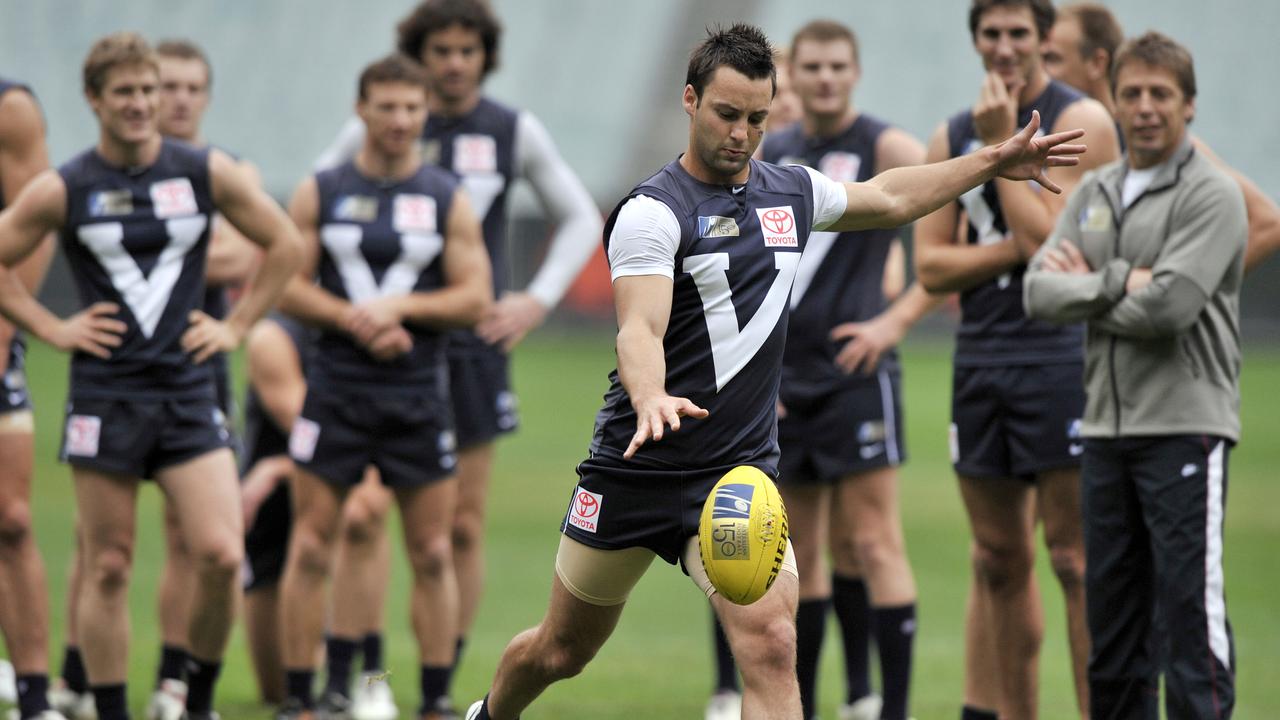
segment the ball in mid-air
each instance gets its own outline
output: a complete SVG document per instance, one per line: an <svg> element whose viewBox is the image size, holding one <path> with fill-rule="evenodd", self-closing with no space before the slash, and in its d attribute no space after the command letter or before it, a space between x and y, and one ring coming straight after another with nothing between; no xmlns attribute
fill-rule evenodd
<svg viewBox="0 0 1280 720"><path fill-rule="evenodd" d="M773 584L781 567L788 543L788 527L785 507L773 481L758 468L739 465L727 473L717 482L704 504L700 520L699 537L701 560L711 582L721 596L739 605L748 605L762 597Z"/></svg>

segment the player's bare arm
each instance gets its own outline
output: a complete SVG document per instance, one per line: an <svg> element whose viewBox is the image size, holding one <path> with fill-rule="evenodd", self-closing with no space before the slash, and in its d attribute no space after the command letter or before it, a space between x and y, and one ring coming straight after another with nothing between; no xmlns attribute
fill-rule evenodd
<svg viewBox="0 0 1280 720"><path fill-rule="evenodd" d="M629 459L649 440L660 441L668 425L673 432L679 430L681 417L705 418L709 413L687 399L668 395L665 388L666 367L663 340L670 317L673 280L660 275L620 276L613 284L619 329L616 344L619 380L627 392L637 416L637 430L624 454L624 459Z"/></svg>
<svg viewBox="0 0 1280 720"><path fill-rule="evenodd" d="M470 327L480 321L492 303L492 272L480 225L465 191L455 190L450 207L442 256L445 284L441 289L395 296L387 296L355 304L346 329L362 343L369 344L381 333L402 323L408 323L439 328Z"/></svg>
<svg viewBox="0 0 1280 720"><path fill-rule="evenodd" d="M259 248L228 222L215 218L212 225L206 267L206 282L213 286L231 286L245 284L251 280L260 262L261 254ZM260 175L256 166L247 161L241 161L238 166L246 179L257 187L261 187Z"/></svg>
<svg viewBox="0 0 1280 720"><path fill-rule="evenodd" d="M847 206L843 217L826 230L839 231L897 227L912 222L952 201L968 190L997 177L1015 180L1033 180L1052 192L1062 191L1045 173L1050 168L1077 164L1086 146L1070 143L1084 134L1078 129L1035 137L1040 122L1038 113L1033 113L1032 120L1019 132L998 145L989 146L963 156L922 166L897 168L881 174L864 183L845 183Z"/></svg>
<svg viewBox="0 0 1280 720"><path fill-rule="evenodd" d="M1255 184L1252 180L1228 165L1201 140L1193 135L1192 139L1197 151L1202 153L1217 167L1230 175L1240 187L1244 195L1248 222L1248 240L1245 257L1244 268L1246 274L1275 252L1280 249L1280 207Z"/></svg>
<svg viewBox="0 0 1280 720"><path fill-rule="evenodd" d="M249 329L276 301L300 262L301 242L296 229L282 209L244 174L233 160L218 150L211 150L209 156L211 193L217 210L248 239L264 249L265 253L254 283L235 305L224 321L218 321L198 310L191 312L191 325L181 339L183 349L192 354L194 362L203 362L217 352L228 352L239 346Z"/></svg>
<svg viewBox="0 0 1280 720"><path fill-rule="evenodd" d="M48 170L40 174L25 187L10 207L0 214L0 312L16 325L59 350L84 352L104 359L110 356L111 348L121 345L120 335L127 329L123 322L113 317L120 309L113 303L98 303L64 320L46 309L22 282L14 268L35 251L50 233L56 231L65 222L66 186L56 171Z"/></svg>
<svg viewBox="0 0 1280 720"><path fill-rule="evenodd" d="M264 319L255 324L246 340L247 361L246 365L248 380L271 421L287 435L295 420L301 412L306 394L306 386L297 349L287 332L272 320ZM254 465L246 475L242 484L242 505L247 526L252 520L261 504L274 490L280 481L288 477L293 471L293 461L286 455L264 458Z"/></svg>
<svg viewBox="0 0 1280 720"><path fill-rule="evenodd" d="M1113 161L1119 156L1119 146L1112 117L1099 102L1086 98L1073 103L1060 114L1054 131L1076 127L1084 130L1083 140L1088 144L1089 152L1081 156L1079 164L1049 168L1045 174L1062 189L1060 193L1041 193L1027 183L997 178L995 185L1001 208L1010 231L1025 257L1033 255L1052 230L1056 218L1067 198L1086 171ZM999 125L993 121L985 128L975 108L975 127L985 144L1007 136L1013 130L1016 113L1016 96L1004 93ZM1004 85L995 74L995 86L1003 91Z"/></svg>
<svg viewBox="0 0 1280 720"><path fill-rule="evenodd" d="M957 232L961 225L961 212L957 203L951 201L915 223L915 267L918 282L930 293L943 293L967 289L999 275L1024 261L1021 251L1012 239L984 245L967 245L957 240ZM949 155L947 128L945 124L938 127L931 138L927 154L927 161L933 163L945 160Z"/></svg>
<svg viewBox="0 0 1280 720"><path fill-rule="evenodd" d="M520 115L517 140L519 174L527 179L556 230L541 266L525 290L505 293L493 306L476 329L477 334L487 342L501 345L506 352L512 350L529 332L543 323L548 312L557 304L581 269L598 249L602 224L599 211L583 184L561 156L547 130L528 112Z"/></svg>

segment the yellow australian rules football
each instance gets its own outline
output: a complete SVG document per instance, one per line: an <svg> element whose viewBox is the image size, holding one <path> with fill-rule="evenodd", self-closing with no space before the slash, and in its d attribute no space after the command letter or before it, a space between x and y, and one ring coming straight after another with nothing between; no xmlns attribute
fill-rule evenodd
<svg viewBox="0 0 1280 720"><path fill-rule="evenodd" d="M739 465L727 473L717 482L704 504L700 520L699 535L701 560L711 582L723 597L739 605L748 605L762 597L773 584L781 568L788 541L788 522L785 508L774 482L758 468Z"/></svg>

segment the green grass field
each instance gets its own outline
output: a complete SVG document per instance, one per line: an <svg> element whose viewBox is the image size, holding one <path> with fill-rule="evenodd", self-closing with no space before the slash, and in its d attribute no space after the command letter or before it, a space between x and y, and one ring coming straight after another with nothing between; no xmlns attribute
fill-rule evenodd
<svg viewBox="0 0 1280 720"><path fill-rule="evenodd" d="M600 334L559 334L551 330L528 342L517 354L515 369L524 425L518 434L502 443L491 503L488 591L456 685L456 699L462 707L484 692L506 640L539 619L548 594L559 521L575 481L574 466L583 456L608 371L614 364L611 336ZM913 714L921 720L957 717L961 694L962 616L968 578L968 529L946 455L950 373L948 345L935 341L916 341L904 348L909 460L902 473L902 497L909 550L920 589L920 621L914 677ZM1243 384L1244 442L1231 458L1226 554L1229 607L1236 637L1239 668L1237 717L1249 719L1280 717L1280 615L1274 589L1280 578L1280 484L1280 419L1270 394L1280 387L1280 351L1247 347ZM677 570L657 562L634 594L615 636L582 676L553 688L526 714L526 718L700 718L712 677L707 605L690 581ZM38 408L38 460L34 493L38 538L48 566L54 609L54 664L58 661L74 505L69 470L55 462L66 377L65 359L36 344L29 359L30 378ZM158 649L154 593L163 550L157 492L152 487L143 492L131 601L133 634L130 701L139 717L150 688ZM1052 719L1074 717L1060 595L1043 556L1038 569L1047 618L1041 665L1041 717ZM408 628L407 569L399 554L388 609L388 661L392 683L406 718L417 705L416 654ZM269 711L258 704L241 631L236 630L216 702L226 720L267 717ZM832 718L842 689L837 646L829 632L821 688L823 717Z"/></svg>

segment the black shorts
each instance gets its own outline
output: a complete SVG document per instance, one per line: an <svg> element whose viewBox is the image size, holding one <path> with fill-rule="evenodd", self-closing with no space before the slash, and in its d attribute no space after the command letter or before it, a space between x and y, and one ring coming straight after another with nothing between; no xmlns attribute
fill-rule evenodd
<svg viewBox="0 0 1280 720"><path fill-rule="evenodd" d="M383 484L390 487L413 487L451 476L456 464L456 446L448 402L433 392L408 392L400 394L362 394L328 393L312 389L308 391L302 412L293 425L289 441L290 455L299 466L335 485L353 487L361 482L367 466L377 467Z"/></svg>
<svg viewBox="0 0 1280 720"><path fill-rule="evenodd" d="M623 468L625 462L594 458L581 463L577 469L580 478L561 525L561 531L570 538L588 546L609 550L637 547L647 547L668 563L677 564L689 538L697 536L704 503L717 481L735 466L682 471Z"/></svg>
<svg viewBox="0 0 1280 720"><path fill-rule="evenodd" d="M448 357L450 392L459 449L464 449L491 441L500 435L512 432L518 427L518 405L516 396L510 389L507 356L496 350L452 353Z"/></svg>
<svg viewBox="0 0 1280 720"><path fill-rule="evenodd" d="M778 420L778 440L781 452L779 467L779 483L786 484L833 483L846 476L899 465L906 459L901 414L900 375L882 370L864 382L852 383L829 394L808 399L790 398L784 400L786 415Z"/></svg>
<svg viewBox="0 0 1280 720"><path fill-rule="evenodd" d="M73 391L67 409L60 459L74 466L122 474L138 478L152 478L161 470L215 450L230 447L230 437L223 414L213 399L175 400L76 398Z"/></svg>
<svg viewBox="0 0 1280 720"><path fill-rule="evenodd" d="M30 410L31 406L25 370L25 343L21 334L16 334L7 347L8 361L3 377L3 397L0 397L0 415L21 410Z"/></svg>
<svg viewBox="0 0 1280 720"><path fill-rule="evenodd" d="M282 481L263 502L245 535L245 556L242 574L242 585L245 592L275 585L282 577L287 557L288 543L292 525L291 501L287 482Z"/></svg>
<svg viewBox="0 0 1280 720"><path fill-rule="evenodd" d="M953 374L952 419L950 430L951 459L956 473L968 478L1017 478L1032 482L1039 473L1052 470L1079 467L1083 450L1079 427L1085 401L1082 363L997 367L956 367Z"/></svg>

